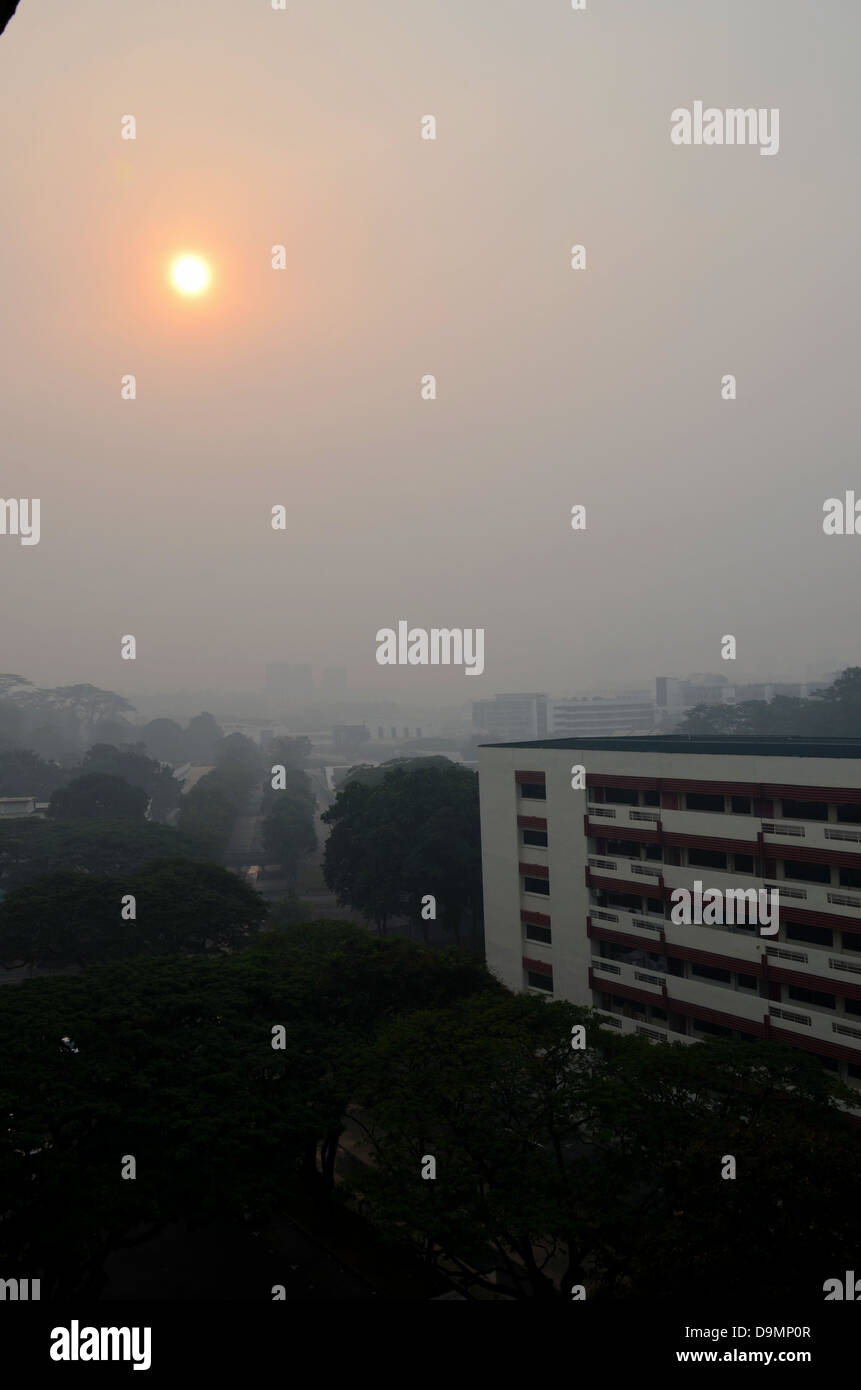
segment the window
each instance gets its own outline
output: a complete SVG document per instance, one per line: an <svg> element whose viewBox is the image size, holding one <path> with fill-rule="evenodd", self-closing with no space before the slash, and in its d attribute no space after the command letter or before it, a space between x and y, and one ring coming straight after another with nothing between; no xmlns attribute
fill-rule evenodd
<svg viewBox="0 0 861 1390"><path fill-rule="evenodd" d="M848 998L844 998L844 1010L845 1012L856 1016L861 1015L861 1001Z"/></svg>
<svg viewBox="0 0 861 1390"><path fill-rule="evenodd" d="M820 1007L833 1009L836 1007L834 995L804 988L789 986L788 991L788 998L797 1002L816 1005Z"/></svg>
<svg viewBox="0 0 861 1390"><path fill-rule="evenodd" d="M740 854L734 855L734 871L741 873L754 873L754 858L752 855Z"/></svg>
<svg viewBox="0 0 861 1390"><path fill-rule="evenodd" d="M692 1020L693 1027L696 1032L702 1032L712 1036L731 1037L732 1031L730 1028L717 1025L707 1021L696 1019Z"/></svg>
<svg viewBox="0 0 861 1390"><path fill-rule="evenodd" d="M613 839L608 839L606 842L606 853L613 855L618 855L630 858L639 858L639 843L632 841Z"/></svg>
<svg viewBox="0 0 861 1390"><path fill-rule="evenodd" d="M635 806L639 805L639 795L637 791L628 789L618 788L604 788L604 800L608 803Z"/></svg>
<svg viewBox="0 0 861 1390"><path fill-rule="evenodd" d="M828 821L828 806L826 802L808 801L799 801L783 799L782 804L782 818Z"/></svg>
<svg viewBox="0 0 861 1390"><path fill-rule="evenodd" d="M751 815L751 798L744 796L731 796L731 811L736 814Z"/></svg>
<svg viewBox="0 0 861 1390"><path fill-rule="evenodd" d="M688 810L706 811L723 813L725 809L725 799L723 795L703 794L688 793L686 797L686 806Z"/></svg>
<svg viewBox="0 0 861 1390"><path fill-rule="evenodd" d="M851 823L854 824L861 823L861 805L837 805L837 822Z"/></svg>
<svg viewBox="0 0 861 1390"><path fill-rule="evenodd" d="M549 897L550 891L548 879L536 878L528 876L524 876L523 881L523 890L528 893L534 893Z"/></svg>
<svg viewBox="0 0 861 1390"><path fill-rule="evenodd" d="M649 807L658 807L660 804L660 796L658 790L647 790L642 793L643 799L642 805Z"/></svg>
<svg viewBox="0 0 861 1390"><path fill-rule="evenodd" d="M847 932L842 932L842 949L846 951L861 951L861 936Z"/></svg>
<svg viewBox="0 0 861 1390"><path fill-rule="evenodd" d="M669 865L674 866L681 866L681 852L679 848L671 846L665 846L664 853L664 862Z"/></svg>
<svg viewBox="0 0 861 1390"><path fill-rule="evenodd" d="M847 1063L847 1072L849 1077L855 1079L861 1079L861 1066L851 1063Z"/></svg>
<svg viewBox="0 0 861 1390"><path fill-rule="evenodd" d="M607 893L606 898L606 902L607 906L620 908L627 911L638 912L641 910L641 898L632 894Z"/></svg>
<svg viewBox="0 0 861 1390"><path fill-rule="evenodd" d="M808 882L825 883L830 883L830 869L828 865L786 860L784 864L784 878Z"/></svg>
<svg viewBox="0 0 861 1390"><path fill-rule="evenodd" d="M551 944L551 928L541 925L527 922L525 925L525 935L527 940L539 942L546 944Z"/></svg>
<svg viewBox="0 0 861 1390"><path fill-rule="evenodd" d="M849 869L841 868L839 871L839 878L840 886L855 888L861 887L861 871L854 869Z"/></svg>
<svg viewBox="0 0 861 1390"><path fill-rule="evenodd" d="M691 977L700 977L725 983L731 983L731 973L725 970L701 964L692 964L691 969Z"/></svg>
<svg viewBox="0 0 861 1390"><path fill-rule="evenodd" d="M544 847L548 847L548 831L524 828L522 833L523 837L523 844L533 846Z"/></svg>
<svg viewBox="0 0 861 1390"><path fill-rule="evenodd" d="M529 987L539 989L548 992L553 992L552 976L529 971L527 974L527 979Z"/></svg>
<svg viewBox="0 0 861 1390"><path fill-rule="evenodd" d="M662 846L659 844L645 844L645 858L649 860L662 860Z"/></svg>
<svg viewBox="0 0 861 1390"><path fill-rule="evenodd" d="M757 990L758 982L757 977L744 974L737 974L737 984L741 988Z"/></svg>
<svg viewBox="0 0 861 1390"><path fill-rule="evenodd" d="M726 853L718 851L698 849L689 849L687 854L688 864L692 866L699 866L727 870L727 857Z"/></svg>
<svg viewBox="0 0 861 1390"><path fill-rule="evenodd" d="M831 931L823 928L790 922L786 924L784 929L786 939L806 942L829 947L833 946L833 935Z"/></svg>
<svg viewBox="0 0 861 1390"><path fill-rule="evenodd" d="M530 799L546 800L546 786L542 783L528 783L524 782L519 784L521 798Z"/></svg>
<svg viewBox="0 0 861 1390"><path fill-rule="evenodd" d="M660 899L647 899L647 912L657 915L664 916L664 902Z"/></svg>
<svg viewBox="0 0 861 1390"><path fill-rule="evenodd" d="M651 1008L651 1016L653 1020L659 1021L665 1023L667 1019L667 1013L665 1010L657 1008Z"/></svg>

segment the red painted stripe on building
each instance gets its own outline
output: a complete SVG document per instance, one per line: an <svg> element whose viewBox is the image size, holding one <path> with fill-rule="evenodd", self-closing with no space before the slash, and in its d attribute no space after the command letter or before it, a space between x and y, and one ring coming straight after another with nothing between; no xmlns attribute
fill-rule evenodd
<svg viewBox="0 0 861 1390"><path fill-rule="evenodd" d="M594 838L647 843L660 843L662 838L659 830L640 830L624 825L614 826L612 822L587 818L588 827L587 833Z"/></svg>
<svg viewBox="0 0 861 1390"><path fill-rule="evenodd" d="M520 862L519 867L520 873L533 877L549 879L549 867L545 864L533 864Z"/></svg>
<svg viewBox="0 0 861 1390"><path fill-rule="evenodd" d="M545 783L545 773L542 771L515 771L515 783Z"/></svg>
<svg viewBox="0 0 861 1390"><path fill-rule="evenodd" d="M669 897L670 890L666 888L662 889L658 884L612 879L607 879L596 876L595 871L586 866L586 883L596 890L601 889L609 892L626 894L636 896L640 898L650 898L659 899L663 896Z"/></svg>
<svg viewBox="0 0 861 1390"><path fill-rule="evenodd" d="M523 828L547 829L547 822L546 818L535 816L517 815L517 826Z"/></svg>
<svg viewBox="0 0 861 1390"><path fill-rule="evenodd" d="M523 967L530 971L547 976L552 976L552 965L544 961L532 959L522 956Z"/></svg>
<svg viewBox="0 0 861 1390"><path fill-rule="evenodd" d="M602 924L592 922L591 918L587 918L587 935L596 940L603 940L640 949L648 948L649 944L648 938L636 936L606 927ZM663 955L663 947L657 935L654 939L654 953Z"/></svg>
<svg viewBox="0 0 861 1390"><path fill-rule="evenodd" d="M660 779L643 776L627 776L586 772L586 787L597 786L602 786L635 790L658 790L660 785Z"/></svg>
<svg viewBox="0 0 861 1390"><path fill-rule="evenodd" d="M614 994L624 998L661 1008L665 1007L664 995L658 993L642 991L629 986L616 983L612 977L596 977L591 966L589 972L589 979L590 987L600 992Z"/></svg>
<svg viewBox="0 0 861 1390"><path fill-rule="evenodd" d="M770 1035L773 1040L791 1044L804 1050L828 1057L834 1060L841 1060L861 1064L861 1039L859 1039L857 1048L851 1048L844 1045L828 1042L818 1038L806 1037L798 1033L780 1028L773 1019L770 1028Z"/></svg>
<svg viewBox="0 0 861 1390"><path fill-rule="evenodd" d="M521 922L551 927L551 919L550 915L528 910L520 909L520 916Z"/></svg>
<svg viewBox="0 0 861 1390"><path fill-rule="evenodd" d="M816 990L841 997L861 1000L861 986L850 982L827 977L803 973L775 965L769 961L768 974L771 979L797 987ZM861 1028L861 1016L857 1024Z"/></svg>
<svg viewBox="0 0 861 1390"><path fill-rule="evenodd" d="M765 850L770 858L779 860L818 863L853 868L861 868L861 844L855 852L826 849L805 848L787 842L776 844L772 838L765 843Z"/></svg>
<svg viewBox="0 0 861 1390"><path fill-rule="evenodd" d="M793 906L785 906L781 903L780 912L781 921L795 922L808 925L818 926L828 929L846 932L855 936L861 935L861 922L843 917L838 914L814 911Z"/></svg>
<svg viewBox="0 0 861 1390"><path fill-rule="evenodd" d="M756 853L757 841L755 834L750 840L739 840L709 836L694 835L684 832L673 832L663 831L663 843L667 845L737 853L750 855Z"/></svg>
<svg viewBox="0 0 861 1390"><path fill-rule="evenodd" d="M765 1023L733 1015L727 1012L712 1010L700 1005L696 1005L673 998L669 992L663 1007L673 1012L721 1026L761 1036L765 1034ZM672 986L672 977L668 978L668 986ZM764 1009L766 1001L762 1000Z"/></svg>

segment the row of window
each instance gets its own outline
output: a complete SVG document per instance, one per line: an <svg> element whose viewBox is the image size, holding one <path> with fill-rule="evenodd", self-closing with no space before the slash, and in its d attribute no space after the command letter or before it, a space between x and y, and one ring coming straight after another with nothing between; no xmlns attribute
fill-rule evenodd
<svg viewBox="0 0 861 1390"><path fill-rule="evenodd" d="M839 823L861 824L861 805L835 804L830 818L829 802L765 798L754 803L754 799L747 796L689 792L669 795L679 802L679 809L723 814L750 815L755 813L781 819L828 822L829 818ZM659 807L661 803L660 795L657 791L595 786L589 788L589 795L595 801L628 806ZM519 784L521 798L546 801L546 784L524 782Z"/></svg>
<svg viewBox="0 0 861 1390"><path fill-rule="evenodd" d="M685 866L716 869L728 872L774 877L777 864L782 862L784 879L801 882L861 889L861 868L846 868L805 861L770 859L766 861L768 868L754 855L690 847L664 846L620 839L595 838L596 852L600 855L606 854L661 863L676 867Z"/></svg>
<svg viewBox="0 0 861 1390"><path fill-rule="evenodd" d="M857 953L861 952L861 934L788 921L784 919L781 923L781 939ZM630 894L601 891L594 893L593 905L599 908L618 909L623 911L653 916L669 916L661 899L644 898ZM741 923L736 925L737 930L756 930L752 924Z"/></svg>

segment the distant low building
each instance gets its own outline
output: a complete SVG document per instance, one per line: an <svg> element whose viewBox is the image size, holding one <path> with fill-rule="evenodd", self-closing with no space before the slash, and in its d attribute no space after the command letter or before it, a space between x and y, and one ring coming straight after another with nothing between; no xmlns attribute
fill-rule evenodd
<svg viewBox="0 0 861 1390"><path fill-rule="evenodd" d="M37 813L38 804L35 796L1 796L0 801L0 817L9 818L26 817Z"/></svg>

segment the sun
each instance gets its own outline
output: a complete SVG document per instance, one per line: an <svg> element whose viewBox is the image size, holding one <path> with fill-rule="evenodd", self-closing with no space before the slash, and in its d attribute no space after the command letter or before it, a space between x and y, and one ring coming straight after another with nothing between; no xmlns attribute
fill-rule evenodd
<svg viewBox="0 0 861 1390"><path fill-rule="evenodd" d="M174 286L184 294L197 294L201 292L208 286L210 278L210 272L205 262L201 258L191 255L184 255L175 260L171 269L171 278Z"/></svg>

